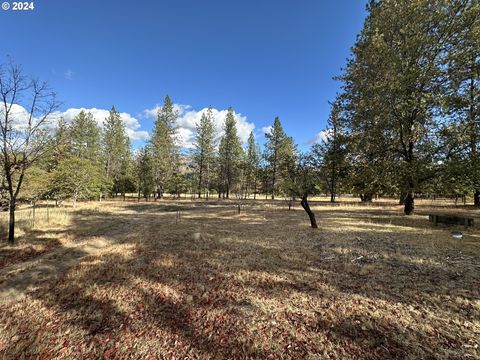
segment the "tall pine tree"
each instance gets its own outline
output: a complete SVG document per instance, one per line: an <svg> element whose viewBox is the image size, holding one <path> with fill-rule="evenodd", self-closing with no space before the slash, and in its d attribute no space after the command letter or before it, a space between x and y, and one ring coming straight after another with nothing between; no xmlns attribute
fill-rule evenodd
<svg viewBox="0 0 480 360"><path fill-rule="evenodd" d="M128 188L130 169L131 156L130 149L130 141L126 133L125 126L121 119L120 114L113 106L104 122L103 131L103 156L105 164L105 173L106 177L112 184L112 193L120 193L124 196Z"/></svg>
<svg viewBox="0 0 480 360"><path fill-rule="evenodd" d="M99 163L101 155L101 137L100 130L91 113L82 110L77 116L75 116L70 126L70 154L79 158L89 160L95 163Z"/></svg>
<svg viewBox="0 0 480 360"><path fill-rule="evenodd" d="M138 201L142 195L147 202L148 199L155 190L154 164L150 149L147 147L139 149L135 156L135 169L134 169L136 181L138 196Z"/></svg>
<svg viewBox="0 0 480 360"><path fill-rule="evenodd" d="M339 183L346 175L347 161L346 163L347 147L347 141L345 131L345 126L341 114L340 104L338 100L332 104L331 111L327 124L327 128L324 133L324 138L318 143L312 146L311 159L319 169L321 169L322 178L325 179L330 196L330 201L335 203Z"/></svg>
<svg viewBox="0 0 480 360"><path fill-rule="evenodd" d="M224 126L224 134L220 140L219 151L219 175L220 185L219 194L222 193L224 198L229 198L231 191L238 181L239 173L239 165L243 149L242 148L240 138L238 137L235 118L233 113L233 109L230 107L227 113Z"/></svg>
<svg viewBox="0 0 480 360"><path fill-rule="evenodd" d="M213 119L212 109L208 108L202 115L200 121L196 126L196 130L197 130L194 143L193 157L194 169L197 180L197 187L198 197L200 198L205 191L206 198L208 198L210 183L210 176L213 169L215 156L215 139Z"/></svg>
<svg viewBox="0 0 480 360"><path fill-rule="evenodd" d="M247 147L246 162L246 189L247 197L251 194L249 193L253 191L254 199L256 199L257 189L259 179L260 171L260 152L259 147L256 143L253 131L249 135Z"/></svg>
<svg viewBox="0 0 480 360"><path fill-rule="evenodd" d="M279 193L280 184L284 177L285 166L285 162L291 154L293 142L285 133L281 124L279 117L276 117L270 132L265 134L267 141L265 145L265 155L270 175L270 184L271 198L274 199L275 195Z"/></svg>
<svg viewBox="0 0 480 360"><path fill-rule="evenodd" d="M156 198L162 198L167 183L178 169L178 149L176 143L176 123L178 116L178 111L176 111L170 98L167 94L163 105L157 114L157 118L155 122L152 136L150 142L150 146L152 154L154 179L155 179L156 194Z"/></svg>

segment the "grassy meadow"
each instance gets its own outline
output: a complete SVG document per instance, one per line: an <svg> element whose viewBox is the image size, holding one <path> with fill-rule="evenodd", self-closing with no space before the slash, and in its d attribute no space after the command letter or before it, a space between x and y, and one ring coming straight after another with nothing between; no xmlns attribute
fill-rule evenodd
<svg viewBox="0 0 480 360"><path fill-rule="evenodd" d="M0 249L0 357L8 359L34 358L43 359L184 359L467 359L480 359L480 211L464 206L455 207L451 201L418 201L415 215L406 217L392 199L361 205L353 199L343 199L333 206L324 199L312 203L320 229L311 229L306 215L297 202L290 212L285 201L243 201L239 214L237 201L182 201L111 201L79 203L76 207L48 208L43 203L36 208L34 225L31 207L23 206L18 209L18 245L10 246L3 242ZM431 225L427 216L429 212L467 214L475 219L475 226L467 229L459 226ZM462 240L451 238L452 230L465 232ZM2 226L5 230L6 213L2 213Z"/></svg>

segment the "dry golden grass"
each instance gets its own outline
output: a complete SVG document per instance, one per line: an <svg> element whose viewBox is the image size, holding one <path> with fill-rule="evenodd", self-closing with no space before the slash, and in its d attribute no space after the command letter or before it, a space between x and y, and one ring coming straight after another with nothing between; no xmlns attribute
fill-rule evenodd
<svg viewBox="0 0 480 360"><path fill-rule="evenodd" d="M182 202L149 203L111 202L80 204L79 208L66 210L69 219L52 235L64 248L64 237L73 244L80 239L94 243L104 241L95 254L84 257L58 279L46 282L20 302L3 303L0 307L0 355L8 359L27 358L167 358L237 358L376 359L405 358L474 359L480 357L480 251L480 211L442 206L437 212L474 214L477 226L469 229L431 225L426 215L431 209L420 201L415 216L405 217L399 207L381 203L364 206L344 204L335 207L322 202L313 205L321 229L309 229L306 214L296 204L295 211L288 211L284 202L245 201L240 215L235 202ZM463 240L454 240L449 234L455 228L465 232Z"/></svg>
<svg viewBox="0 0 480 360"><path fill-rule="evenodd" d="M8 212L0 212L0 269L6 266L33 258L57 248L69 240L69 236L58 237L59 233L63 233L70 224L70 219L71 213L68 209L49 206L48 208L44 205L36 208L34 216L32 206L19 206L15 216L16 220L16 225L15 229L16 237L16 243L13 247L6 242L8 226Z"/></svg>

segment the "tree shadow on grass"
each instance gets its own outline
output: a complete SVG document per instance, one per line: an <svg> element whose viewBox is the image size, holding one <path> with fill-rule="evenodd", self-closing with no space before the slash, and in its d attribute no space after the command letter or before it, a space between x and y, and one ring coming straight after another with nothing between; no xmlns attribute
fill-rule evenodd
<svg viewBox="0 0 480 360"><path fill-rule="evenodd" d="M129 203L130 214L105 211L84 211L74 219L70 230L75 234L88 234L105 237L115 244L133 245L133 253L127 257L113 254L85 259L76 270L48 289L40 290L30 295L46 307L58 311L65 326L82 329L84 341L91 343L96 354L102 354L111 348L103 341L108 338L130 343L129 335L139 339L136 350L113 349L118 358L132 352L146 356L150 350L164 357L198 356L205 358L262 358L283 356L300 358L321 352L324 344L310 340L320 333L327 337L333 333L331 343L339 347L353 346L351 355L360 358L403 358L413 351L424 357L433 356L436 346L446 351L449 346L459 346L468 336L468 332L450 345L443 342L450 330L438 329L440 335L405 328L391 321L372 319L368 311L356 317L340 314L338 319L318 318L316 324L305 314L298 323L286 328L268 323L270 315L255 302L264 301L277 303L295 293L316 304L329 303L336 298L364 298L366 302L398 303L424 310L435 308L441 309L443 315L450 315L467 320L470 316L455 304L445 306L441 296L458 296L466 300L479 299L474 275L446 281L455 271L430 264L418 263L408 258L395 259L395 251L377 251L381 256L373 263L366 263L366 269L337 251L335 242L329 240L329 230L316 232L298 226L299 212L283 212L276 223L256 219L260 214L252 211L248 217L225 216L224 208L205 212L185 211L185 218L177 226L155 206L148 205L144 210ZM256 338L262 335L251 328L253 316L265 324L263 328L277 343L277 347ZM428 344L412 349L412 335ZM365 244L345 243L354 251L365 250ZM359 229L350 237L363 236L376 232ZM272 236L250 238L256 234L265 234L266 223ZM335 255L334 261L325 261L324 253ZM152 348L148 341L152 338L162 343ZM190 235L195 232L202 234L197 240ZM368 242L368 252L375 248ZM279 316L283 311L277 309L275 313Z"/></svg>
<svg viewBox="0 0 480 360"><path fill-rule="evenodd" d="M354 226L358 227L364 226L362 227L374 226L381 227L386 225L399 227L398 231L404 231L400 228L418 230L421 228L432 229L443 228L438 226L436 227L428 220L428 214L436 212L434 211L423 210L415 212L417 213L413 216L406 216L397 211L388 210L384 211L376 209L363 209L360 211L357 209L334 209L330 214L326 214L322 210L319 214L326 224L330 226L332 222L342 223L344 221L355 223ZM469 214L462 214L462 216L468 216L480 221L480 213L473 213ZM468 228L467 231L475 231L478 226ZM464 229L463 225L462 226L448 227L449 228L457 228Z"/></svg>
<svg viewBox="0 0 480 360"><path fill-rule="evenodd" d="M0 245L0 269L19 263L33 259L39 256L54 250L60 247L61 243L58 239L46 236L44 232L39 230L32 230L27 232L17 239L17 243L13 245L6 244L4 243Z"/></svg>

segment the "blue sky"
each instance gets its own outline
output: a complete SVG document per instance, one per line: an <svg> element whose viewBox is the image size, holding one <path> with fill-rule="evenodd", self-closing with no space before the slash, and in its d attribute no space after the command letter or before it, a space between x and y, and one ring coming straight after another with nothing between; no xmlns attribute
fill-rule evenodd
<svg viewBox="0 0 480 360"><path fill-rule="evenodd" d="M303 148L324 128L329 112L328 101L333 99L341 84L331 78L340 73L365 17L365 0L260 0L252 1L206 0L144 1L37 0L33 11L0 11L0 20L3 29L10 29L10 33L3 34L0 51L3 62L8 54L24 67L25 72L49 81L63 103L61 110L73 114L77 108L98 109L110 109L113 103L124 115L139 146L152 126L152 111L168 93L174 102L182 105L182 124L188 137L197 112L210 105L220 112L230 106L234 107L245 132L254 126L257 135L279 115L287 133Z"/></svg>

